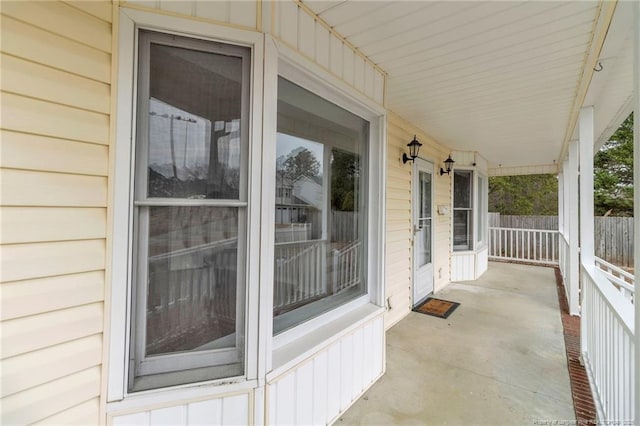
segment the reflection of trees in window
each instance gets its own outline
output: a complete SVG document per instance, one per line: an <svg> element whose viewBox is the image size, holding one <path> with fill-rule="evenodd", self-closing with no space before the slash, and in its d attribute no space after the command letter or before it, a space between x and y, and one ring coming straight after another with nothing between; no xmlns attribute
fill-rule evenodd
<svg viewBox="0 0 640 426"><path fill-rule="evenodd" d="M331 208L335 211L357 211L356 191L359 183L358 182L360 174L360 164L359 156L353 153L335 149L332 151L331 174Z"/></svg>
<svg viewBox="0 0 640 426"><path fill-rule="evenodd" d="M301 148L295 155L290 155L294 153L292 152L284 162L284 167L283 171L287 179L292 182L303 176L316 177L320 175L320 163L313 153L309 150L305 148Z"/></svg>

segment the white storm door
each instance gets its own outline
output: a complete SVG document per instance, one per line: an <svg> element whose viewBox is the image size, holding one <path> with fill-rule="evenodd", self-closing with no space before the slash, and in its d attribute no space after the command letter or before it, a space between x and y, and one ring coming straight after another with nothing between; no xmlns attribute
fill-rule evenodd
<svg viewBox="0 0 640 426"><path fill-rule="evenodd" d="M426 161L416 158L414 167L413 180L413 245L413 302L415 306L434 291L433 259L433 195L434 191L433 176L433 165Z"/></svg>

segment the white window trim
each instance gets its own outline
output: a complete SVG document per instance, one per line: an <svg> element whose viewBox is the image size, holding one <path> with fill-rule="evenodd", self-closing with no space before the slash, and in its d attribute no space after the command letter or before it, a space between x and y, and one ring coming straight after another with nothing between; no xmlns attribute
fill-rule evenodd
<svg viewBox="0 0 640 426"><path fill-rule="evenodd" d="M488 247L488 174L481 172L476 172L475 175L475 215L474 240L475 251L478 252ZM480 200L481 190L485 196L485 207L484 211L480 211ZM479 240L479 234L480 224L484 225L485 234L483 240ZM484 179L486 183L486 191L480 187L480 178Z"/></svg>
<svg viewBox="0 0 640 426"><path fill-rule="evenodd" d="M132 238L132 218L130 207L133 200L133 168L132 144L135 125L135 87L137 79L136 62L137 27L231 44L246 46L252 49L251 61L250 104L249 182L247 231L250 235L260 231L261 174L262 168L260 139L262 134L263 34L186 19L125 8L121 8L118 23L117 102L115 125L115 137L109 176L113 176L110 198L110 236L110 294L108 305L108 346L105 351L108 368L107 387L107 402L121 401L128 396L127 388L130 328L131 324L130 309ZM204 382L213 384L256 380L258 373L258 292L261 264L247 262L247 302L246 315L245 376L233 380L223 379ZM182 385L135 393L135 399L144 400L146 395L164 395L168 392L180 392L189 387L202 387L203 381L195 384ZM246 255L248 259L260 259L260 240L249 239Z"/></svg>
<svg viewBox="0 0 640 426"><path fill-rule="evenodd" d="M476 239L475 215L477 208L477 190L476 186L477 180L477 171L471 167L457 167L452 170L451 203L451 230L452 254L475 253ZM469 209L471 212L471 220L472 232L469 236L471 246L467 249L462 249L456 250L454 243L454 224L455 202L455 187L454 189L455 182L454 175L455 171L466 171L471 173L471 208Z"/></svg>
<svg viewBox="0 0 640 426"><path fill-rule="evenodd" d="M386 136L386 111L382 108L354 90L339 79L299 55L288 47L269 39L267 45L271 44L272 48L267 47L265 74L265 80L274 84L272 108L265 107L265 111L271 109L276 113L264 118L264 125L272 130L271 141L265 136L263 151L266 166L269 170L269 164L275 164L276 154L277 90L277 78L280 76L369 121L370 125L370 138L379 142L375 149L369 149L368 177L369 176L367 217L369 226L367 232L368 254L366 274L367 278L367 293L332 310L274 336L272 340L272 351L285 350L297 346L292 344L327 324L340 318L368 304L379 307L384 306L384 228L385 214ZM265 181L263 211L275 211L275 169L271 172L262 174ZM262 235L269 239L264 243L271 248L268 253L263 251L263 256L268 255L268 260L273 264L274 248L274 237L272 229L270 235ZM272 365L273 353L267 360L267 371L283 366ZM267 287L273 287L273 272L271 268ZM295 353L281 358L295 359ZM304 345L298 345L297 350L305 350ZM268 300L272 311L272 295ZM272 316L268 324L272 331ZM262 220L268 220L265 215Z"/></svg>

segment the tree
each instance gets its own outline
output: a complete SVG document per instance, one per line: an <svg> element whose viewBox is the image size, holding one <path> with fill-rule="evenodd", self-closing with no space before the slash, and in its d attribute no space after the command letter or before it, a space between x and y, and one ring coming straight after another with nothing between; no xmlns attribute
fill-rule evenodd
<svg viewBox="0 0 640 426"><path fill-rule="evenodd" d="M302 176L315 177L319 176L320 170L320 164L313 153L309 150L305 148L299 150L296 154L288 157L284 163L284 173L291 183Z"/></svg>
<svg viewBox="0 0 640 426"><path fill-rule="evenodd" d="M524 175L520 176L498 176L489 178L489 211L496 212L507 215L558 215L558 209L558 183L555 175Z"/></svg>
<svg viewBox="0 0 640 426"><path fill-rule="evenodd" d="M611 214L615 216L633 216L633 114L631 114L594 156L594 209L595 215L600 216Z"/></svg>

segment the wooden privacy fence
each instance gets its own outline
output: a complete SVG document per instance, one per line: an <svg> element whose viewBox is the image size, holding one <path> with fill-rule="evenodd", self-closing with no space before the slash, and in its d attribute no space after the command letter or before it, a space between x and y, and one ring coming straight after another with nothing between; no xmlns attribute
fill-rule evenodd
<svg viewBox="0 0 640 426"><path fill-rule="evenodd" d="M594 248L596 256L601 258L608 262L621 267L633 268L634 264L633 245L634 226L633 217L595 217L594 226Z"/></svg>
<svg viewBox="0 0 640 426"><path fill-rule="evenodd" d="M622 267L633 268L633 217L594 217L594 247L596 256L612 264ZM558 216L526 216L504 215L497 213L489 213L489 226L493 228L512 228L523 229L558 230Z"/></svg>

